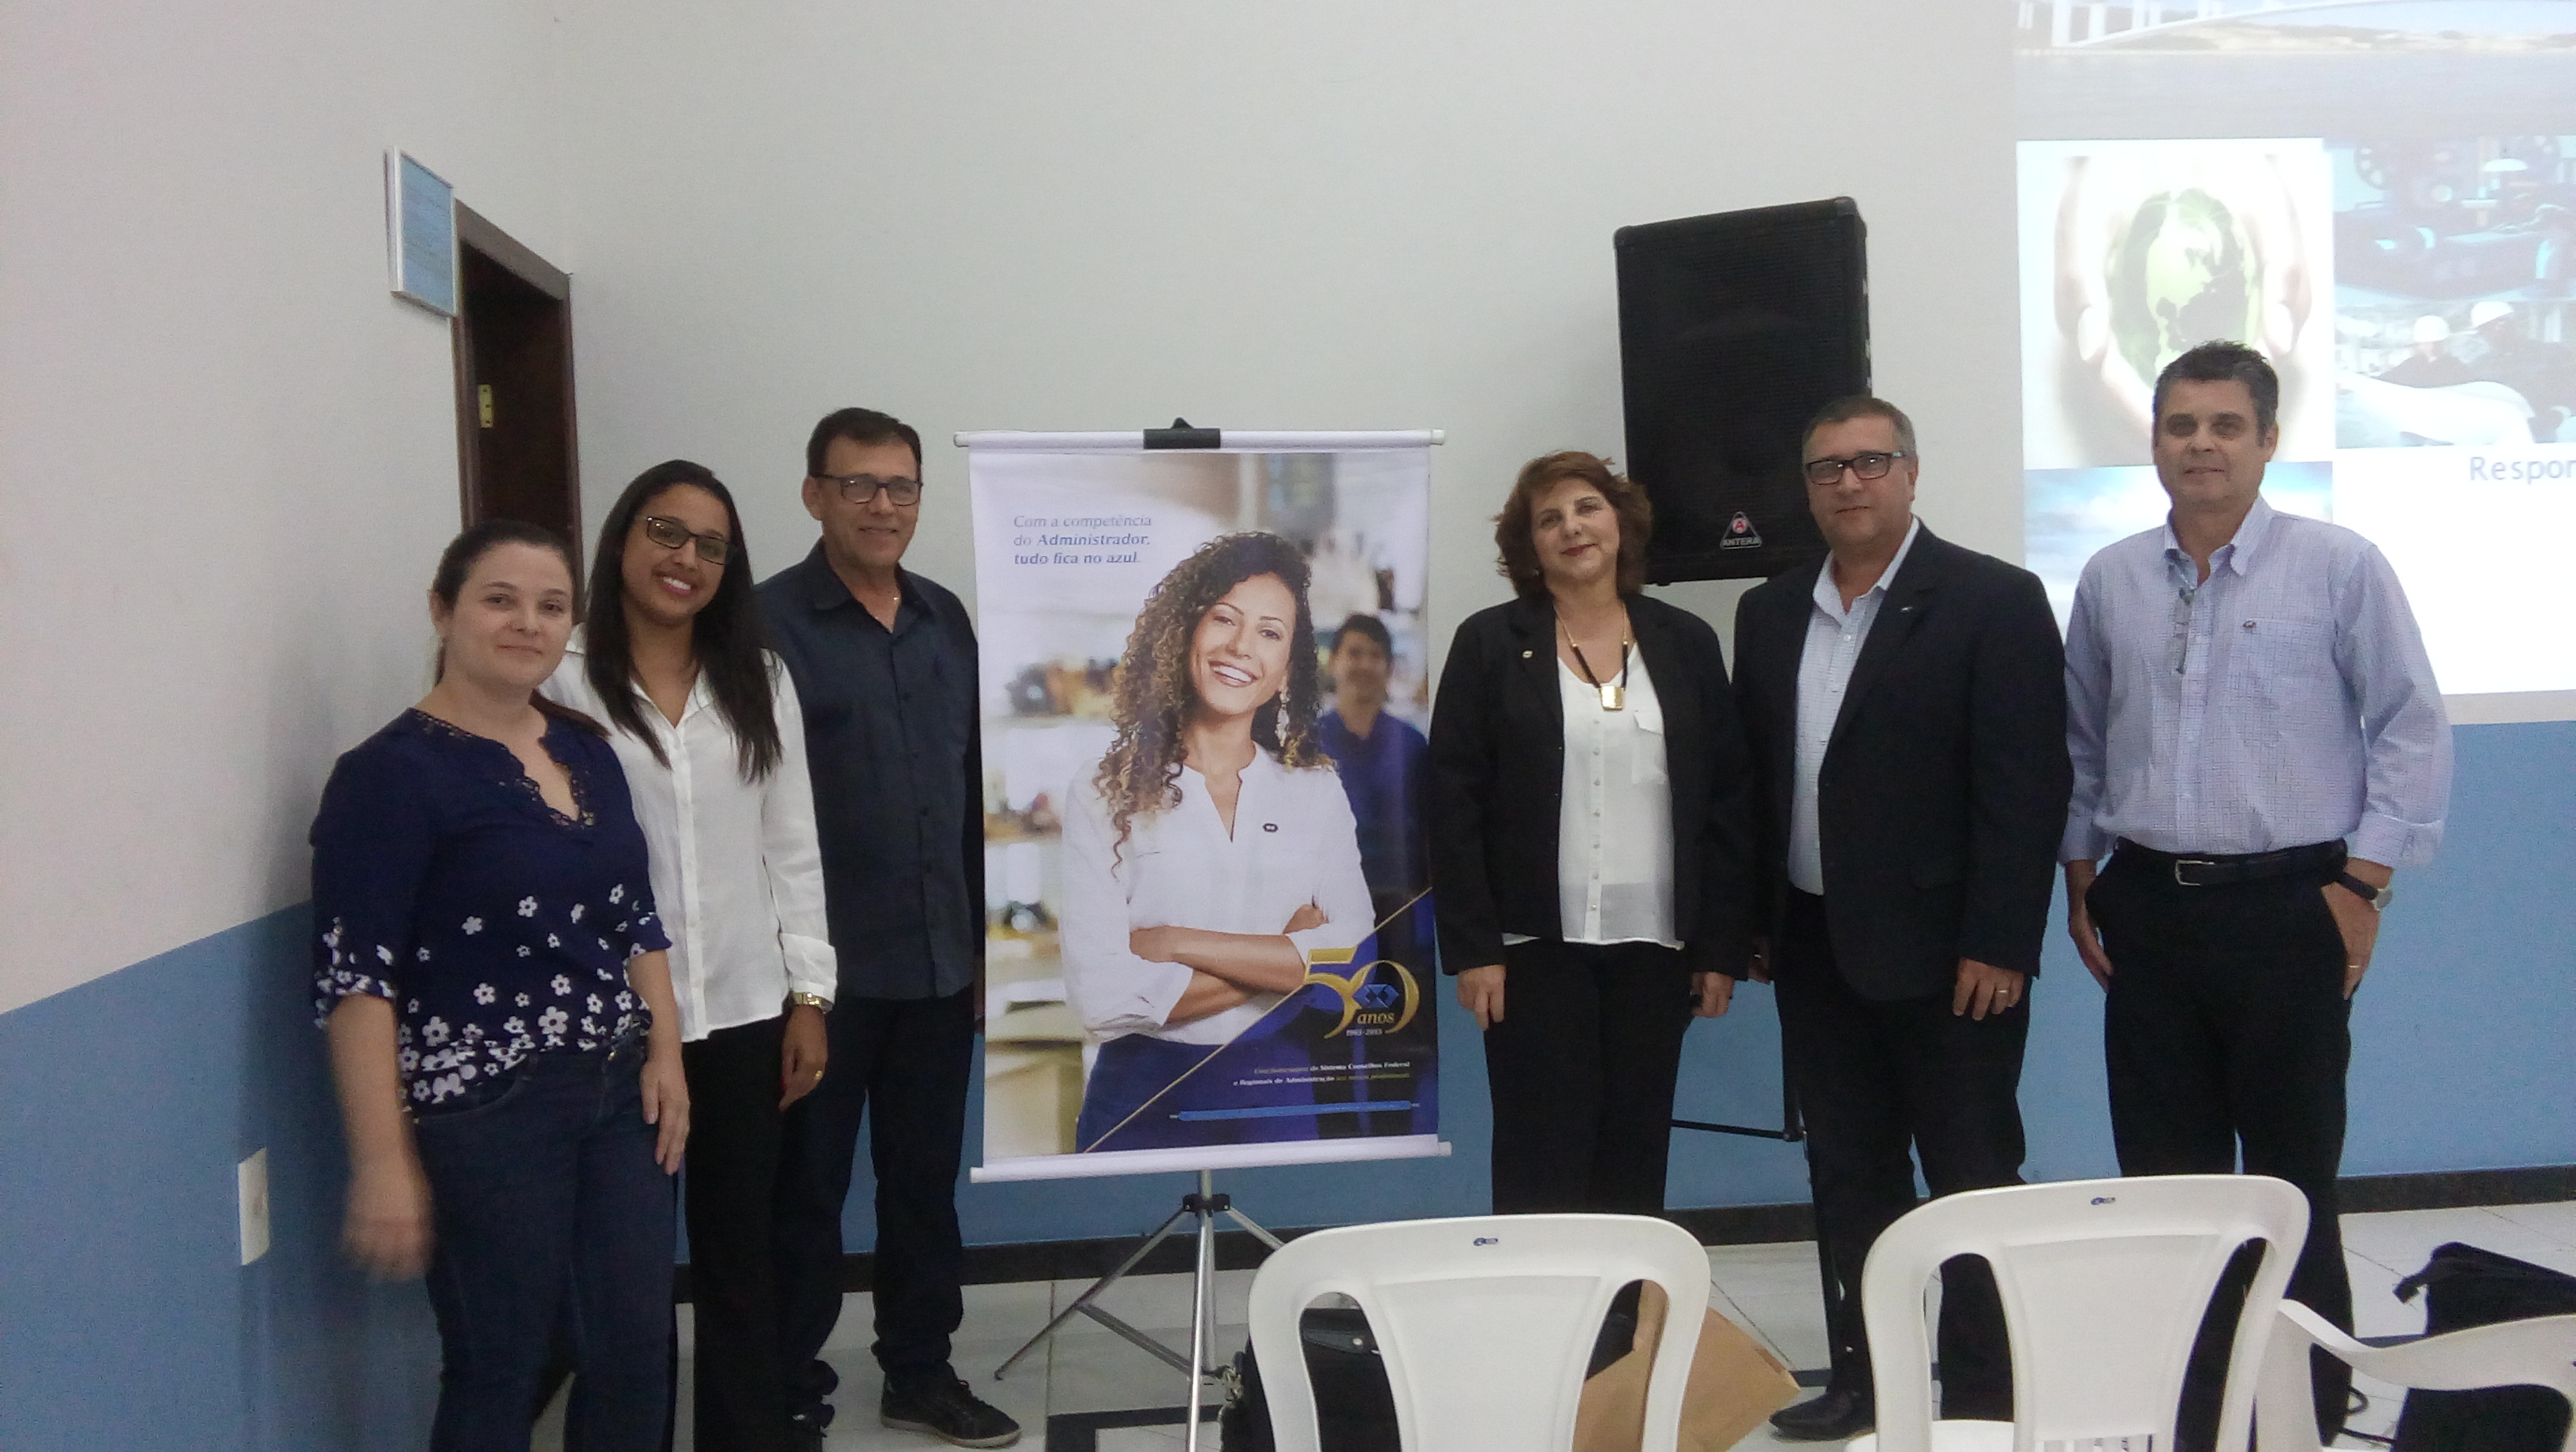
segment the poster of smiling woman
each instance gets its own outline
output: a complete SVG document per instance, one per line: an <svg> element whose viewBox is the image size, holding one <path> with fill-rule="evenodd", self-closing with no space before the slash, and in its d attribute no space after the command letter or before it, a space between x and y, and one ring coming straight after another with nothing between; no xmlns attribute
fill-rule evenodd
<svg viewBox="0 0 2576 1452"><path fill-rule="evenodd" d="M968 434L982 647L988 940L983 1180L1443 1154L1437 1135L1436 1018L1421 804L1421 748L1429 701L1424 620L1429 434L1225 435L1218 448L1157 449L1130 435Z"/></svg>

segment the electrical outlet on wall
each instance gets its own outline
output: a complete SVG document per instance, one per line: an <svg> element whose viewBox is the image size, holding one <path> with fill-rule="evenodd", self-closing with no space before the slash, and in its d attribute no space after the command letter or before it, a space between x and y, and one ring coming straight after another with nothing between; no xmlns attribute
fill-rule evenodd
<svg viewBox="0 0 2576 1452"><path fill-rule="evenodd" d="M263 1147L241 1161L237 1168L237 1180L241 1265L248 1266L268 1253L271 1241L269 1188L266 1151Z"/></svg>

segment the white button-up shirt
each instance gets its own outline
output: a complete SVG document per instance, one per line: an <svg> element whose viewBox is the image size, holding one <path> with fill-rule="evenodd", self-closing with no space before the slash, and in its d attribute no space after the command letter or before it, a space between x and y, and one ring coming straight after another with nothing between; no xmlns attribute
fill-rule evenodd
<svg viewBox="0 0 2576 1452"><path fill-rule="evenodd" d="M781 751L776 767L760 782L746 782L741 772L737 736L701 672L676 726L638 690L640 719L659 741L666 761L658 761L643 740L611 724L587 678L583 640L577 636L544 691L551 699L600 719L621 764L650 855L650 875L660 917L671 940L670 967L683 1041L780 1015L791 991L833 997L837 987L836 959L827 931L802 715L791 679L775 656L768 658Z"/></svg>
<svg viewBox="0 0 2576 1452"><path fill-rule="evenodd" d="M1641 653L1630 650L1622 710L1603 710L1598 689L1559 659L1558 666L1564 733L1564 764L1558 841L1560 934L1567 943L1655 942L1675 948L1671 799L1663 718L1653 681Z"/></svg>
<svg viewBox="0 0 2576 1452"><path fill-rule="evenodd" d="M1180 803L1165 810L1136 813L1126 842L1119 845L1108 807L1087 770L1068 790L1060 945L1067 1000L1087 1031L1100 1040L1141 1032L1175 1043L1218 1045L1228 1042L1279 1004L1284 995L1257 992L1245 1003L1187 1024L1165 1026L1195 972L1185 964L1148 961L1129 951L1129 933L1142 927L1177 926L1248 935L1278 935L1299 908L1312 902L1326 917L1326 926L1286 934L1300 953L1356 947L1374 931L1373 904L1362 870L1354 818L1342 784L1330 767L1289 769L1258 746L1241 777L1232 833L1228 832L1200 772L1184 766L1179 773Z"/></svg>
<svg viewBox="0 0 2576 1452"><path fill-rule="evenodd" d="M1830 558L1820 570L1813 594L1813 607L1799 665L1793 790L1786 865L1788 880L1802 892L1822 896L1824 889L1821 865L1818 794L1821 769L1857 660L1888 591L1922 529L1917 518L1878 580L1845 609Z"/></svg>

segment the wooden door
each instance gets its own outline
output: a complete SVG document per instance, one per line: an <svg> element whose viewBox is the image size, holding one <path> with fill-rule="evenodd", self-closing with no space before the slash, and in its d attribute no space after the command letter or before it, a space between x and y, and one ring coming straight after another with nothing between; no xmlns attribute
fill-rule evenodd
<svg viewBox="0 0 2576 1452"><path fill-rule="evenodd" d="M582 551L569 277L461 203L457 206L461 309L455 325L463 521L468 525L490 518L516 518L555 530L571 545L577 570Z"/></svg>

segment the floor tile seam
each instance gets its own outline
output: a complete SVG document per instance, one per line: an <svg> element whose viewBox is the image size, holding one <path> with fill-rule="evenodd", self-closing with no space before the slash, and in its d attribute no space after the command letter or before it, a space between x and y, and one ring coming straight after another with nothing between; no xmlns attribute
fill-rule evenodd
<svg viewBox="0 0 2576 1452"><path fill-rule="evenodd" d="M2549 1228L2544 1224L2525 1219L2513 1213L2517 1209L2552 1208L2576 1202L2547 1202L2545 1206L2517 1206L2495 1207L2493 1213L2531 1234L2566 1249L2576 1249L2576 1234Z"/></svg>

